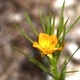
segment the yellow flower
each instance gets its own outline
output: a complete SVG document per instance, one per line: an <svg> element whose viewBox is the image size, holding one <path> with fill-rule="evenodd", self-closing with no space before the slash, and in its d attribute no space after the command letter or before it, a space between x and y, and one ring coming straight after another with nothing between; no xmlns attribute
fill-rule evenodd
<svg viewBox="0 0 80 80"><path fill-rule="evenodd" d="M52 34L53 35L49 35L44 33L40 33L39 36L38 42L35 41L33 44L33 48L34 47L41 51L42 53L46 55L51 54L54 52L61 50L62 50L62 47L58 48L56 47L58 43L58 41L57 36Z"/></svg>

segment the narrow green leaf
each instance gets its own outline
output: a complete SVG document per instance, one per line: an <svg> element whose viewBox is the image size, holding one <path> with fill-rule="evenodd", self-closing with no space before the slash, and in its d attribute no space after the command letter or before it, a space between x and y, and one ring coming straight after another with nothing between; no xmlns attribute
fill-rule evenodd
<svg viewBox="0 0 80 80"><path fill-rule="evenodd" d="M60 78L61 80L62 76L66 75L64 73L67 65L70 61L74 55L80 47L76 49L76 50L71 56L68 60L68 61L65 60L63 68L61 70L60 74Z"/></svg>
<svg viewBox="0 0 80 80"><path fill-rule="evenodd" d="M65 72L66 68L63 67L66 65L66 62L67 62L67 58L64 60L64 63L63 63L64 65L62 66L63 68L61 69L61 71L60 71L60 77L59 78L60 80L64 80L64 79L61 79L65 77L65 74L63 72ZM63 68L64 68L64 69Z"/></svg>
<svg viewBox="0 0 80 80"><path fill-rule="evenodd" d="M38 32L36 30L29 17L27 13L26 16L26 18L28 21L30 25L30 26L35 34L38 36Z"/></svg>
<svg viewBox="0 0 80 80"><path fill-rule="evenodd" d="M61 34L60 33L59 41L61 41L62 37L66 38L65 37L66 35L66 26L68 22L69 18L65 21L65 22L63 26L63 30ZM63 35L65 33L64 37Z"/></svg>
<svg viewBox="0 0 80 80"><path fill-rule="evenodd" d="M62 40L62 44L60 45L64 45L64 42L66 34L66 25L69 19L68 18L63 26L63 31ZM61 30L61 32L62 32L62 31Z"/></svg>
<svg viewBox="0 0 80 80"><path fill-rule="evenodd" d="M22 54L27 57L28 60L35 64L44 71L50 75L54 78L53 74L51 74L48 68L38 61L34 58L33 58L27 54L17 47L14 46L14 48Z"/></svg>
<svg viewBox="0 0 80 80"><path fill-rule="evenodd" d="M57 32L57 36L59 39L59 37L63 30L63 25L64 21L63 12L64 12L65 0L64 0L64 3L63 3L61 12L60 17L59 24Z"/></svg>
<svg viewBox="0 0 80 80"><path fill-rule="evenodd" d="M51 35L52 31L52 25L51 23L52 19L52 15L50 11L49 16L49 35Z"/></svg>
<svg viewBox="0 0 80 80"><path fill-rule="evenodd" d="M76 71L68 71L61 73L60 80L62 80L62 77L68 73L72 73L79 72L79 70L74 70Z"/></svg>
<svg viewBox="0 0 80 80"><path fill-rule="evenodd" d="M41 22L44 32L46 32L45 26L44 23L41 12L39 9L39 13Z"/></svg>
<svg viewBox="0 0 80 80"><path fill-rule="evenodd" d="M47 17L46 13L44 16L46 20L46 30L47 34L49 34L50 28L50 20L48 15Z"/></svg>
<svg viewBox="0 0 80 80"><path fill-rule="evenodd" d="M63 72L67 65L70 61L74 55L78 50L80 48L79 46L76 50L70 57L66 63L63 67L61 71L63 74Z"/></svg>
<svg viewBox="0 0 80 80"><path fill-rule="evenodd" d="M52 29L51 30L51 34L54 34L55 22L55 18L56 17L52 18L51 25Z"/></svg>
<svg viewBox="0 0 80 80"><path fill-rule="evenodd" d="M65 21L64 26L65 28L69 20L69 18Z"/></svg>
<svg viewBox="0 0 80 80"><path fill-rule="evenodd" d="M78 21L80 21L80 16L72 23L74 24L70 25L69 29L66 31L66 34L71 30Z"/></svg>
<svg viewBox="0 0 80 80"><path fill-rule="evenodd" d="M61 40L61 45L64 46L65 34L66 27L64 27L63 33L62 42Z"/></svg>
<svg viewBox="0 0 80 80"><path fill-rule="evenodd" d="M59 38L64 28L63 26L64 22L64 17L62 17L59 24L59 29L58 36Z"/></svg>
<svg viewBox="0 0 80 80"><path fill-rule="evenodd" d="M66 65L68 64L74 55L78 50L80 48L79 46L76 50L71 56L67 62Z"/></svg>
<svg viewBox="0 0 80 80"><path fill-rule="evenodd" d="M32 43L33 43L33 40L29 37L28 37L26 33L16 25L15 24L16 29L28 40Z"/></svg>
<svg viewBox="0 0 80 80"><path fill-rule="evenodd" d="M63 73L70 73L79 72L79 70L74 70L76 71L67 71Z"/></svg>

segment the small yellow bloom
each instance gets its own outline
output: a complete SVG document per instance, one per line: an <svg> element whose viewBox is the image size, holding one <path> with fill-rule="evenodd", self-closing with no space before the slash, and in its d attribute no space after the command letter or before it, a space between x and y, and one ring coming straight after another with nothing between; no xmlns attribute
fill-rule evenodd
<svg viewBox="0 0 80 80"><path fill-rule="evenodd" d="M44 33L40 33L39 36L38 42L35 41L33 44L33 48L34 47L41 51L42 53L46 55L51 54L54 52L61 50L62 50L62 47L58 48L56 47L58 43L58 41L57 36L52 34L53 35L49 35Z"/></svg>

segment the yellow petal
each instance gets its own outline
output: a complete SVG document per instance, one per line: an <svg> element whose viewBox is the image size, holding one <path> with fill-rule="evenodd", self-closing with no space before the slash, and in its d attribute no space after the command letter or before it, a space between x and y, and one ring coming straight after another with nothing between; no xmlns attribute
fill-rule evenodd
<svg viewBox="0 0 80 80"><path fill-rule="evenodd" d="M44 49L35 41L33 44L33 47L37 48L39 50L44 53L45 53Z"/></svg>
<svg viewBox="0 0 80 80"><path fill-rule="evenodd" d="M57 45L58 41L57 36L55 35L51 35L50 37L51 39L51 43L52 41L53 45Z"/></svg>
<svg viewBox="0 0 80 80"><path fill-rule="evenodd" d="M42 47L46 47L50 44L50 40L49 35L44 33L40 33L39 38L39 40L38 41L41 46Z"/></svg>

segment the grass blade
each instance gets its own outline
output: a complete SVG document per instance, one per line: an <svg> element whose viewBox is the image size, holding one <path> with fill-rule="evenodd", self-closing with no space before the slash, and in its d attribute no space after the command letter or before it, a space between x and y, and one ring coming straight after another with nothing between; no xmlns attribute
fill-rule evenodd
<svg viewBox="0 0 80 80"><path fill-rule="evenodd" d="M51 27L51 34L54 34L55 22L55 18L56 17L52 18Z"/></svg>
<svg viewBox="0 0 80 80"><path fill-rule="evenodd" d="M40 10L39 13L41 22L44 32L46 32L45 26L44 23L41 12Z"/></svg>
<svg viewBox="0 0 80 80"><path fill-rule="evenodd" d="M27 36L25 32L16 25L15 24L16 29L28 40L32 43L33 43L33 40L29 37Z"/></svg>
<svg viewBox="0 0 80 80"><path fill-rule="evenodd" d="M61 71L63 74L63 72L67 65L70 61L74 55L78 50L80 48L79 46L76 50L71 56L68 60L63 67Z"/></svg>
<svg viewBox="0 0 80 80"><path fill-rule="evenodd" d="M64 17L63 16L64 8L65 4L65 0L64 1L61 12L60 17L59 24L57 32L57 37L59 37L63 30Z"/></svg>
<svg viewBox="0 0 80 80"><path fill-rule="evenodd" d="M73 28L71 27L75 27L74 26L80 19L80 15L69 28L66 32L66 34Z"/></svg>
<svg viewBox="0 0 80 80"><path fill-rule="evenodd" d="M27 13L26 16L26 18L28 21L30 25L30 26L35 34L38 36L38 32L36 30L29 17Z"/></svg>
<svg viewBox="0 0 80 80"><path fill-rule="evenodd" d="M44 71L53 77L53 76L50 72L48 68L41 63L35 59L31 57L27 54L17 47L14 46L15 49L28 58L28 60L35 64Z"/></svg>
<svg viewBox="0 0 80 80"><path fill-rule="evenodd" d="M79 70L74 70L76 71L67 71L62 74L66 73L70 73L79 72Z"/></svg>

